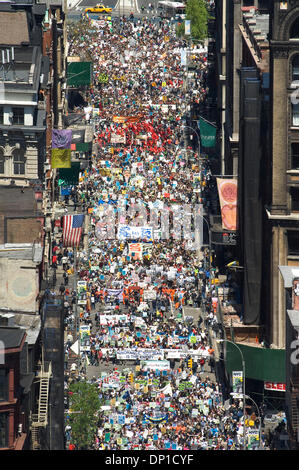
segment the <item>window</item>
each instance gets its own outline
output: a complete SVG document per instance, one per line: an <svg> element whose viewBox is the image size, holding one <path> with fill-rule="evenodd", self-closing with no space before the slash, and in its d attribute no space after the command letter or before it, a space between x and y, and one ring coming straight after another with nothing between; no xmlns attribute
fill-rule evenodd
<svg viewBox="0 0 299 470"><path fill-rule="evenodd" d="M17 149L13 151L13 173L16 175L24 175L25 173L25 163L26 159L23 150L22 150Z"/></svg>
<svg viewBox="0 0 299 470"><path fill-rule="evenodd" d="M299 39L299 18L297 18L293 23L290 29L290 39Z"/></svg>
<svg viewBox="0 0 299 470"><path fill-rule="evenodd" d="M8 401L9 398L8 393L9 389L8 382L8 370L4 368L1 368L0 371L0 402L3 401Z"/></svg>
<svg viewBox="0 0 299 470"><path fill-rule="evenodd" d="M292 125L296 127L299 127L299 103L297 104L292 104Z"/></svg>
<svg viewBox="0 0 299 470"><path fill-rule="evenodd" d="M0 125L3 125L4 119L4 112L3 107L0 107Z"/></svg>
<svg viewBox="0 0 299 470"><path fill-rule="evenodd" d="M292 143L291 146L291 168L294 169L298 169L299 171L299 143Z"/></svg>
<svg viewBox="0 0 299 470"><path fill-rule="evenodd" d="M291 199L291 211L294 212L299 212L299 188L297 187L293 187L290 189Z"/></svg>
<svg viewBox="0 0 299 470"><path fill-rule="evenodd" d="M4 174L5 172L5 161L4 154L2 150L0 150L0 174Z"/></svg>
<svg viewBox="0 0 299 470"><path fill-rule="evenodd" d="M292 82L296 81L298 84L296 85L299 85L299 58L299 54L296 54L293 59L292 62Z"/></svg>
<svg viewBox="0 0 299 470"><path fill-rule="evenodd" d="M2 413L0 413L0 448L3 448L8 447L8 442L9 428L8 423L9 425L9 414L6 412Z"/></svg>
<svg viewBox="0 0 299 470"><path fill-rule="evenodd" d="M292 230L287 232L288 246L288 255L299 255L299 231Z"/></svg>
<svg viewBox="0 0 299 470"><path fill-rule="evenodd" d="M24 125L24 108L18 108L13 107L12 110L12 124L19 125Z"/></svg>

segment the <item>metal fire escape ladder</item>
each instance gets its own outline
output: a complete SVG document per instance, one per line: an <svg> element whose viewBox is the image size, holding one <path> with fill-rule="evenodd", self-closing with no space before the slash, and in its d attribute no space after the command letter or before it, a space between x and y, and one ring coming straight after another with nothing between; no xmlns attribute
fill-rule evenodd
<svg viewBox="0 0 299 470"><path fill-rule="evenodd" d="M38 409L38 414L31 414L31 426L32 446L32 450L36 450L40 449L39 438L39 428L48 426L48 405L49 391L50 379L52 376L52 367L50 362L45 366L44 362L42 362L40 370L36 377L40 384L39 390Z"/></svg>

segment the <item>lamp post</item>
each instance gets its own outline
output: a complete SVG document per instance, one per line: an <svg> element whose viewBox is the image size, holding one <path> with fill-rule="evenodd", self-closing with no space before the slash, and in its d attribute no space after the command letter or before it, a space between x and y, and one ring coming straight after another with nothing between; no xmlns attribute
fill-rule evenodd
<svg viewBox="0 0 299 470"><path fill-rule="evenodd" d="M197 214L198 216L202 218L204 222L206 222L208 230L209 242L209 272L211 271L211 235L210 228L209 224L207 220L203 215L199 214ZM210 274L211 276L211 273Z"/></svg>
<svg viewBox="0 0 299 470"><path fill-rule="evenodd" d="M200 157L201 150L200 145L200 137L198 133L195 129L190 126L186 125L182 125L182 127L191 129L193 133L194 132L197 136L198 142L198 151L199 159L198 157L199 162L198 163L199 169L201 169L200 162L200 160L202 160Z"/></svg>
<svg viewBox="0 0 299 470"><path fill-rule="evenodd" d="M241 350L237 344L232 341L225 339L220 339L216 340L217 343L221 343L224 342L232 344L236 347L240 354L241 358L242 365L243 379L243 394L242 392L243 398L243 445L243 446L244 451L246 447L245 442L245 435L246 437L245 428L245 395L246 397L245 390L245 363L243 354Z"/></svg>
<svg viewBox="0 0 299 470"><path fill-rule="evenodd" d="M186 125L182 125L181 127L187 128L191 129L194 133L196 133L198 140L198 150L200 156L200 137L198 133L195 129L190 126Z"/></svg>
<svg viewBox="0 0 299 470"><path fill-rule="evenodd" d="M243 396L244 403L246 398L252 401L256 408L258 413L259 425L259 449L263 448L262 447L261 432L261 420L260 411L258 406L256 403L250 396L246 395ZM231 393L230 395L234 398L238 398L239 394Z"/></svg>

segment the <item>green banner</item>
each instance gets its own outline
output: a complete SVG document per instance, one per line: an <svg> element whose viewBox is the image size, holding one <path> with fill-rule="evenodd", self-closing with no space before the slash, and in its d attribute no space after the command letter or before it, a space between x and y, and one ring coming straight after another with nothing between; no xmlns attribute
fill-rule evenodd
<svg viewBox="0 0 299 470"><path fill-rule="evenodd" d="M198 125L199 125L201 141L201 145L204 147L214 147L216 142L216 131L217 131L216 127L210 124L206 121L204 119L200 118Z"/></svg>
<svg viewBox="0 0 299 470"><path fill-rule="evenodd" d="M80 163L78 162L71 162L71 168L65 169L59 169L59 178L58 185L61 186L71 186L76 185L79 183Z"/></svg>

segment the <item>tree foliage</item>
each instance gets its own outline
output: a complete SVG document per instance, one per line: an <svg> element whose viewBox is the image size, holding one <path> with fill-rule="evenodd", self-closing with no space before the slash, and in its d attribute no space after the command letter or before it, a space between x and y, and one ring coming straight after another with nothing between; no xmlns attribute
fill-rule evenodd
<svg viewBox="0 0 299 470"><path fill-rule="evenodd" d="M207 38L208 32L208 20L209 16L205 0L187 0L186 7L186 19L191 21L191 38L198 40L203 41ZM177 29L177 33L179 37L185 36L185 22L182 22Z"/></svg>
<svg viewBox="0 0 299 470"><path fill-rule="evenodd" d="M71 427L72 441L78 449L89 449L92 445L94 441L94 437L97 431L98 413L101 403L98 394L97 385L84 382L78 382L70 385L70 407L71 411L70 416L70 423Z"/></svg>

